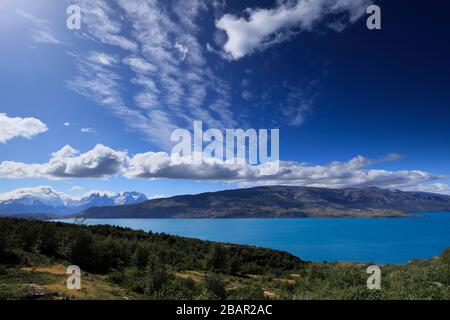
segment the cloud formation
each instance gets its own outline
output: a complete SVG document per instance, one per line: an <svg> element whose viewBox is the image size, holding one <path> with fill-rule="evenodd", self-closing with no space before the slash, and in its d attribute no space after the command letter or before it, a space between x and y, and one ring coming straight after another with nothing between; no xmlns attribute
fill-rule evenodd
<svg viewBox="0 0 450 320"><path fill-rule="evenodd" d="M83 25L86 25L86 33L81 34L87 41L110 45L115 54L108 53L108 46L104 46L105 52L85 53L75 55L80 73L68 82L69 88L108 108L125 123L128 128L141 133L156 146L166 150L173 145L170 139L171 132L178 127L191 127L193 120L200 120L210 127L236 127L230 101L230 89L226 82L216 75L208 65L204 53L203 46L198 39L199 28L196 22L201 12L208 8L202 0L175 1L169 6L162 1L119 0L113 3L103 0L94 1L78 0L78 3L87 17L83 16Z"/></svg>
<svg viewBox="0 0 450 320"><path fill-rule="evenodd" d="M48 130L47 126L43 122L38 119L34 118L24 118L16 117L12 118L3 113L0 113L0 143L6 143L7 141L16 137L23 137L29 139L35 136Z"/></svg>
<svg viewBox="0 0 450 320"><path fill-rule="evenodd" d="M238 164L232 165L216 159L206 159L203 164L192 164L185 159L170 156L164 152L138 154L130 158L127 169L123 173L129 178L142 178L146 179L159 178L203 180L220 181L239 183L245 185L296 185L318 187L340 188L347 187L364 187L375 186L389 188L405 188L414 186L421 183L441 178L426 171L414 170L405 170L397 171L375 170L367 169L373 165L385 161L390 161L390 155L381 160L373 160L362 156L358 156L346 162L335 161L327 165L312 165L289 161L279 161L279 170L275 168L273 163L260 164L255 166Z"/></svg>
<svg viewBox="0 0 450 320"><path fill-rule="evenodd" d="M35 43L52 44L60 44L61 41L56 34L53 29L50 22L44 19L39 18L27 12L19 10L16 13L21 17L33 25L32 32L32 38Z"/></svg>
<svg viewBox="0 0 450 320"><path fill-rule="evenodd" d="M248 8L245 12L248 17L241 17L231 14L226 14L216 21L216 27L222 30L227 34L228 38L223 48L230 58L236 60L253 53L257 50L263 50L271 45L285 41L301 31L309 31L317 24L332 16L347 14L347 21L338 20L341 31L347 23L352 23L362 16L370 2L367 0L316 0L312 1L306 0L288 0L282 2L276 8L270 9L252 9ZM330 26L336 25L336 23L331 23Z"/></svg>
<svg viewBox="0 0 450 320"><path fill-rule="evenodd" d="M103 178L120 173L123 165L127 159L127 155L125 152L117 151L103 145L99 144L89 151L85 153L81 154L71 146L67 145L58 151L52 154L51 158L47 163L37 164L29 164L11 161L3 161L0 165L0 178L14 179L33 178L47 178L51 179L66 178Z"/></svg>
<svg viewBox="0 0 450 320"><path fill-rule="evenodd" d="M96 133L96 130L93 128L82 128L79 130L83 133L87 133L92 134Z"/></svg>
<svg viewBox="0 0 450 320"><path fill-rule="evenodd" d="M119 20L111 18L114 14L114 10L110 7L106 1L79 0L76 2L81 8L83 25L87 26L87 34L94 39L102 43L120 47L125 50L134 51L138 50L138 44L122 35L122 26Z"/></svg>
<svg viewBox="0 0 450 320"><path fill-rule="evenodd" d="M0 162L0 178L18 179L25 178L47 178L51 179L66 178L104 178L119 174L130 179L182 179L216 181L242 184L243 186L262 185L294 185L332 188L377 186L378 187L420 191L431 191L441 193L448 193L449 187L436 181L445 178L422 170L404 170L394 171L369 169L371 166L387 161L394 161L399 159L398 155L390 154L381 159L371 159L361 156L357 156L346 162L335 161L325 165L314 165L290 161L281 161L277 163L267 163L258 165L234 164L213 158L204 159L203 164L193 164L187 158L172 156L164 152L151 152L129 155L125 152L117 151L103 145L97 145L94 149L82 154L70 146L66 146L53 154L51 159L47 163L39 164L28 164L10 161Z"/></svg>
<svg viewBox="0 0 450 320"><path fill-rule="evenodd" d="M425 192L432 193L436 193L450 195L450 185L443 183L431 183L427 184L420 184L407 188L404 190L411 191Z"/></svg>

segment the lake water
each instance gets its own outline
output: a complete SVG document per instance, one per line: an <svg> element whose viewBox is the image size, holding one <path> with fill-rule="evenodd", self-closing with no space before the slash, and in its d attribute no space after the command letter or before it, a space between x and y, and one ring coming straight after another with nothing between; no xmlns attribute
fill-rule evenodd
<svg viewBox="0 0 450 320"><path fill-rule="evenodd" d="M297 219L88 219L86 224L108 224L140 230L150 231L214 241L253 245L287 251L305 260L320 262L325 261L343 261L389 263L405 263L409 260L427 258L440 254L442 250L450 246L450 213L430 213L428 214L416 214L417 218L319 218ZM68 222L73 220L62 220Z"/></svg>

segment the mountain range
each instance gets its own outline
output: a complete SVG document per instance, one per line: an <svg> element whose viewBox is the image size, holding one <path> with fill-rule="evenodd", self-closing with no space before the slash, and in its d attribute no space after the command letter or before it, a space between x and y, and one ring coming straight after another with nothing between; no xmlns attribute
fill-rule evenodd
<svg viewBox="0 0 450 320"><path fill-rule="evenodd" d="M137 204L108 207L92 207L84 211L82 215L89 218L253 218L294 217L298 218L315 217L407 217L409 212L427 212L450 211L450 196L429 193L382 189L374 187L368 188L327 189L323 188L285 186L267 186L245 189L241 189L204 193L196 195L185 195L162 199L149 200Z"/></svg>
<svg viewBox="0 0 450 320"><path fill-rule="evenodd" d="M57 191L50 187L44 186L38 187L17 189L6 193L0 194L0 214L31 214L35 213L56 214L71 214L80 212L94 206L97 207L123 205L135 204L148 200L144 194L136 192L127 192L117 193L93 190L78 198L72 197L66 194Z"/></svg>

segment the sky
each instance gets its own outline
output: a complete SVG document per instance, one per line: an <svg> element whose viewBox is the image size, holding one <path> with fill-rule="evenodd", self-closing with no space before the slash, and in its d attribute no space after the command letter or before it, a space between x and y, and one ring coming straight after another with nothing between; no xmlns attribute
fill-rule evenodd
<svg viewBox="0 0 450 320"><path fill-rule="evenodd" d="M92 189L118 192L126 190L143 192L150 197L194 193L260 185L299 185L336 188L369 186L450 194L450 58L448 15L444 2L340 0L232 1L170 0L96 0L1 0L0 12L0 193L24 187L48 186L75 197ZM280 129L280 168L275 174L262 165L230 166L218 160L195 165L177 162L169 156L173 145L169 135L177 128L192 130L194 121L202 121L205 129ZM374 3L381 8L381 30L368 30L366 8ZM81 29L67 29L67 8L70 4L81 7Z"/></svg>

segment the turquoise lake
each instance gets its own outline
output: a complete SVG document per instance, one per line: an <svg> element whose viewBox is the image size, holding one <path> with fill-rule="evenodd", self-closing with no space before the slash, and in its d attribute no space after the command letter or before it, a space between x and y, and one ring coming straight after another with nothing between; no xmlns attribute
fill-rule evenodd
<svg viewBox="0 0 450 320"><path fill-rule="evenodd" d="M428 258L440 254L442 250L450 246L450 213L428 213L426 214L416 214L414 218L319 218L297 219L89 219L85 222L90 225L99 224L108 224L135 229L229 243L244 244L281 250L289 252L305 260L320 262L325 261L344 261L384 263L405 263L410 260ZM70 223L73 220L58 220Z"/></svg>

